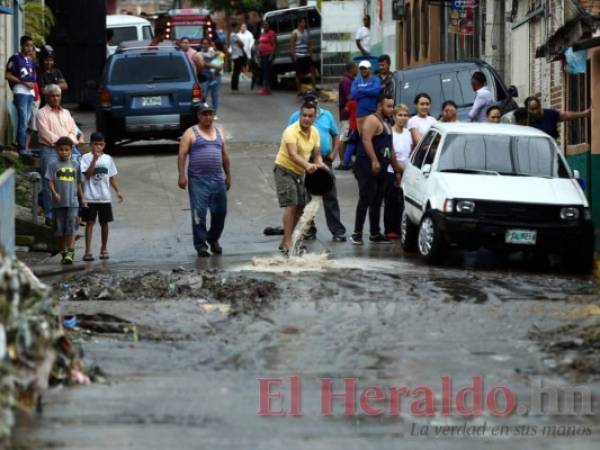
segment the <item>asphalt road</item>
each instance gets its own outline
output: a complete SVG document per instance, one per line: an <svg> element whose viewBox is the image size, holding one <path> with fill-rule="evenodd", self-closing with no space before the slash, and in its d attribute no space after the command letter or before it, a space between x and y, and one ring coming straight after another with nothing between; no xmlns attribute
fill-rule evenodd
<svg viewBox="0 0 600 450"><path fill-rule="evenodd" d="M272 179L273 159L288 116L300 104L292 93L278 93L272 97L257 97L247 92L231 96L225 86L219 122L230 137L233 177L222 257L197 261L191 241L190 215L186 193L177 187L176 145L145 142L124 147L115 157L126 202L116 206L110 240L111 262L90 264L87 274L51 281L70 286L60 289L66 313L83 314L109 313L133 322L141 330L139 343L127 334L76 336L85 351L87 364L97 363L107 375L107 381L82 387L51 390L44 399L44 414L18 427L16 448L55 449L367 449L481 449L527 448L532 449L597 449L600 442L598 405L592 405L586 415L528 414L535 402L538 381L555 387L582 386L597 395L600 389L598 378L570 369L569 361L543 350L531 333L589 319L597 313L599 293L595 280L534 267L528 258L498 258L487 251L454 254L443 267L427 267L395 245L357 248L344 243L332 243L321 211L318 216L319 240L308 243L311 253L330 252L327 260L315 258L295 266L279 260L252 264L252 258L274 256L279 238L262 236L263 228L281 222ZM502 402L495 406L486 394L482 413L454 409L451 415L424 412L429 391L437 409L443 399L442 377L450 377L454 393L481 378L484 395L503 385L516 397L517 413L501 418ZM341 401L334 402L332 415L323 415L321 379L332 379L334 392L342 392L344 378L357 378L356 403L347 416ZM284 391L283 400L273 397L272 410L283 406L289 414L275 417L260 415L259 378L282 378L282 386L271 386L272 392ZM337 174L343 221L351 230L357 190L351 173ZM382 387L387 400L392 386L407 386L398 415L388 401L360 400L360 391L371 383ZM300 417L291 415L290 378L299 378ZM82 286L92 290L91 300L66 299ZM94 299L95 291L109 288L111 300ZM196 269L203 275L203 287L192 288ZM373 404L384 409L377 417L365 414ZM83 114L79 120L88 125L91 116Z"/></svg>

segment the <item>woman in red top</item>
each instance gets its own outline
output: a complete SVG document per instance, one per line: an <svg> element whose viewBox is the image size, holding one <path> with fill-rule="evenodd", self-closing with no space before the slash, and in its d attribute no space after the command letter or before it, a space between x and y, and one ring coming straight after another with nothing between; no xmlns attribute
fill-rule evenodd
<svg viewBox="0 0 600 450"><path fill-rule="evenodd" d="M271 93L270 87L271 71L271 65L275 57L277 45L276 36L275 32L270 29L269 23L266 20L263 24L263 31L260 36L258 42L257 50L261 65L263 88L257 92L257 95L270 95Z"/></svg>

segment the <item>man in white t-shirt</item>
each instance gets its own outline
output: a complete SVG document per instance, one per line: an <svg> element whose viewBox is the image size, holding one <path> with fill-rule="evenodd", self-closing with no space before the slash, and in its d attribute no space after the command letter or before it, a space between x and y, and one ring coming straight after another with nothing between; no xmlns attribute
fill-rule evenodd
<svg viewBox="0 0 600 450"><path fill-rule="evenodd" d="M486 114L487 109L493 104L494 100L491 92L486 85L486 77L481 71L477 71L472 75L471 84L473 90L475 91L476 95L472 108L468 114L471 122L478 122L482 123L487 121Z"/></svg>
<svg viewBox="0 0 600 450"><path fill-rule="evenodd" d="M361 54L365 56L370 56L370 15L365 15L363 19L363 26L358 29L356 35L356 44Z"/></svg>

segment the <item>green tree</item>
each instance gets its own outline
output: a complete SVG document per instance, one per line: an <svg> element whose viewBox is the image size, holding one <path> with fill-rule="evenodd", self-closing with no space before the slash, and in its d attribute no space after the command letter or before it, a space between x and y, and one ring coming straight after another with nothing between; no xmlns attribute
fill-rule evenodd
<svg viewBox="0 0 600 450"><path fill-rule="evenodd" d="M26 0L24 7L24 28L25 34L31 36L36 46L41 46L45 44L46 37L50 34L52 28L55 22L54 16L49 7L44 5L40 0Z"/></svg>

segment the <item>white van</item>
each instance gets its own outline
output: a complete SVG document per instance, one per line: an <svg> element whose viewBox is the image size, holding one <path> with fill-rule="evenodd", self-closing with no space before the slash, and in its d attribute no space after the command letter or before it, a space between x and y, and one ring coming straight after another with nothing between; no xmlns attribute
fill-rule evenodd
<svg viewBox="0 0 600 450"><path fill-rule="evenodd" d="M151 23L147 20L142 18L130 15L106 15L106 25L107 31L112 30L113 35L109 46L108 47L108 55L112 55L116 50L119 44L124 41L128 41L151 40L153 35Z"/></svg>

